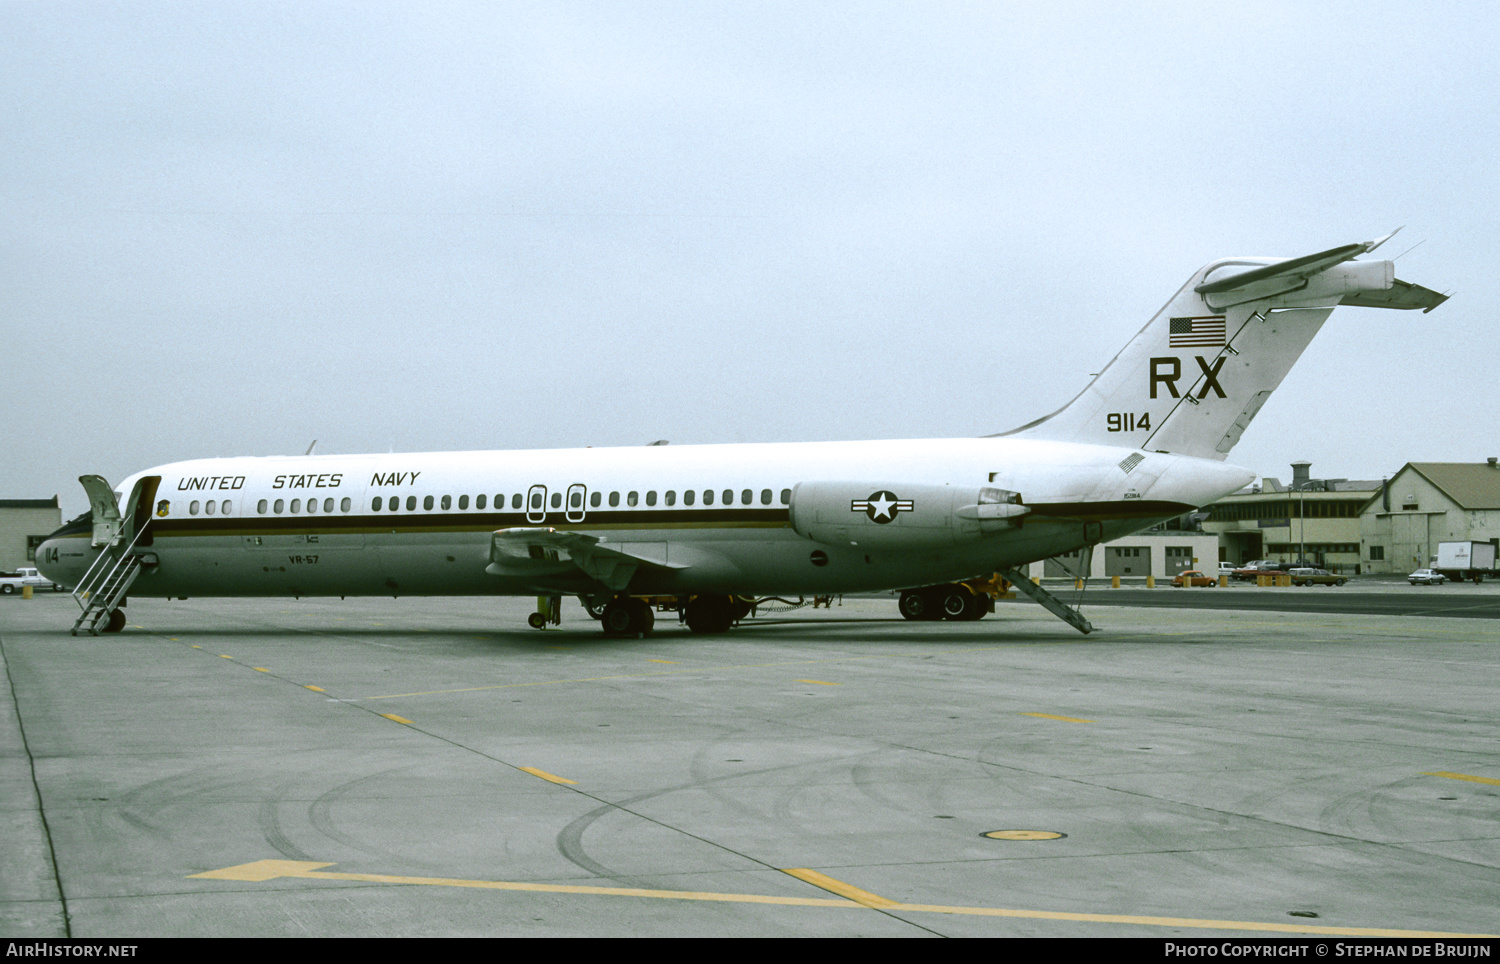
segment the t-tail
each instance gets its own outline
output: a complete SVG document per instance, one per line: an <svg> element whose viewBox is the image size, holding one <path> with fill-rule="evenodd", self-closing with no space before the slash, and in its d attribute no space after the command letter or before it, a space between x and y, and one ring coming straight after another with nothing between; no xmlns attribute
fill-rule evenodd
<svg viewBox="0 0 1500 964"><path fill-rule="evenodd" d="M1077 397L1055 413L1003 434L1010 437L1107 444L1223 460L1337 305L1431 310L1449 296L1395 278L1393 261L1353 261L1358 256L1373 251L1392 235L1374 241L1349 244L1295 259L1234 258L1215 261L1198 270L1165 306Z"/></svg>

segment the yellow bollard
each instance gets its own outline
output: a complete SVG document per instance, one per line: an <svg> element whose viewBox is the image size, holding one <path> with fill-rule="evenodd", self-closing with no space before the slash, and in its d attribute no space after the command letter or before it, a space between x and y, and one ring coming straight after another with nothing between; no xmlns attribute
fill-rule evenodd
<svg viewBox="0 0 1500 964"><path fill-rule="evenodd" d="M1262 573L1257 575L1257 587L1269 587L1271 584L1271 576L1268 574Z"/></svg>
<svg viewBox="0 0 1500 964"><path fill-rule="evenodd" d="M1117 575L1112 577L1111 588L1120 588L1121 582L1120 577Z"/></svg>
<svg viewBox="0 0 1500 964"><path fill-rule="evenodd" d="M1228 576L1224 575L1219 575L1217 586L1221 588L1228 588Z"/></svg>
<svg viewBox="0 0 1500 964"><path fill-rule="evenodd" d="M33 598L33 586L27 585L22 587L22 599L29 599Z"/></svg>
<svg viewBox="0 0 1500 964"><path fill-rule="evenodd" d="M1147 589L1155 587L1155 579L1153 575L1148 575L1146 582Z"/></svg>

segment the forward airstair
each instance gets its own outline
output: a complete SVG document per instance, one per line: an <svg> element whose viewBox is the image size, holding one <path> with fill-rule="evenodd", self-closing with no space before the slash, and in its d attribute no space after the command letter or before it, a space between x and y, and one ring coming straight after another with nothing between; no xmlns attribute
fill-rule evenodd
<svg viewBox="0 0 1500 964"><path fill-rule="evenodd" d="M144 569L156 563L154 553L138 551L137 546L149 525L149 521L140 527L134 539L123 551L108 547L101 551L72 594L83 610L72 628L72 635L79 635L80 631L96 636L103 632L117 632L124 625L124 614L119 610L131 586Z"/></svg>

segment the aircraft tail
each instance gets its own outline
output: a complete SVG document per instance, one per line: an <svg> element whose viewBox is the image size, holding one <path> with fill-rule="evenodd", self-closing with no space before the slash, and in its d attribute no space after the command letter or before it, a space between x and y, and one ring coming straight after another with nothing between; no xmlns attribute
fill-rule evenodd
<svg viewBox="0 0 1500 964"><path fill-rule="evenodd" d="M1001 434L1010 437L1098 443L1223 460L1337 304L1431 311L1449 296L1395 279L1393 261L1352 261L1378 247L1391 235L1373 241L1350 244L1294 259L1240 258L1218 260L1198 270L1165 306L1076 398L1051 415Z"/></svg>

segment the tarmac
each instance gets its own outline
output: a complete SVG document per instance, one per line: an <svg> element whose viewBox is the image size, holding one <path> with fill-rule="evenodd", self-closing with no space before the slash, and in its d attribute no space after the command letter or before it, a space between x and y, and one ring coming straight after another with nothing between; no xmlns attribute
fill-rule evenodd
<svg viewBox="0 0 1500 964"><path fill-rule="evenodd" d="M905 623L889 599L847 599L833 608L762 615L719 637L693 636L666 612L646 639L606 639L572 599L560 628L527 629L531 600L472 598L131 601L124 633L70 637L76 606L68 595L0 599L0 936L11 938L207 936L1117 936L1187 938L1418 936L1443 942L1500 932L1500 620L1426 615L1295 612L1344 589L1157 590L1145 606L1090 588L1084 611L1101 631L1084 637L1025 600L976 623ZM1494 587L1407 587L1403 582L1361 591L1463 605L1500 596ZM1170 608L1173 592L1212 608ZM1251 611L1274 596L1284 611Z"/></svg>

